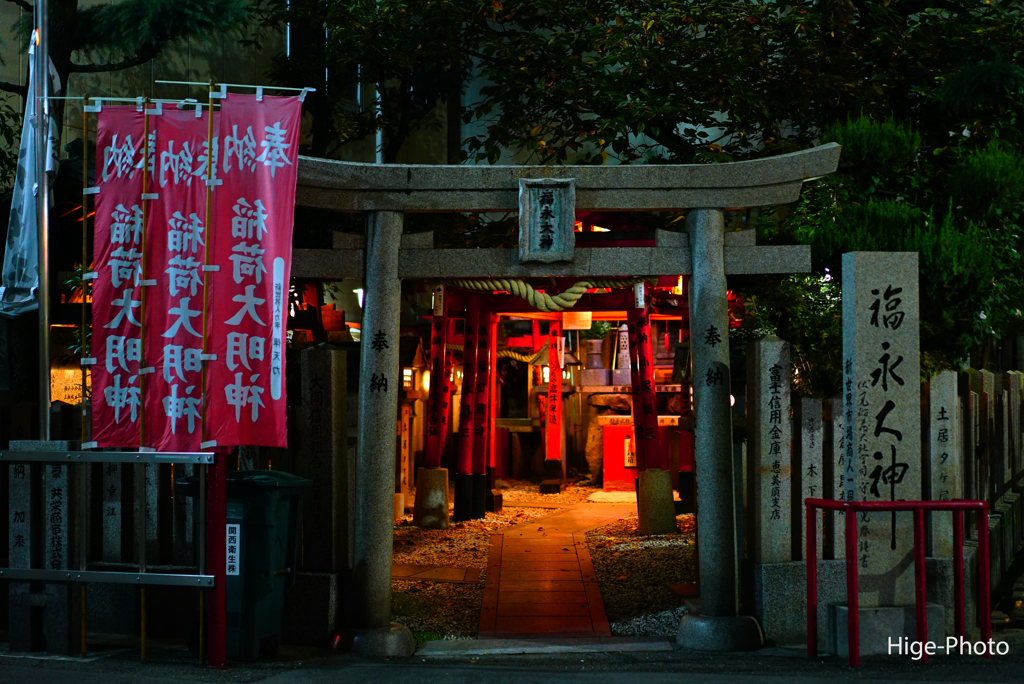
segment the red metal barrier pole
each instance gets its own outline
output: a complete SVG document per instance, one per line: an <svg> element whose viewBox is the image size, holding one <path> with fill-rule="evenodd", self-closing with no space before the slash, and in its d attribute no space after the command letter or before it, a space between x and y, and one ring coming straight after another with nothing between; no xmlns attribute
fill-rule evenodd
<svg viewBox="0 0 1024 684"><path fill-rule="evenodd" d="M847 601L848 611L848 655L850 668L859 666L859 606L858 583L856 509L849 506L845 512L846 536Z"/></svg>
<svg viewBox="0 0 1024 684"><path fill-rule="evenodd" d="M964 572L963 549L964 540L963 531L963 510L952 510L953 526L954 578L954 606L955 636L960 637L965 637L964 618Z"/></svg>
<svg viewBox="0 0 1024 684"><path fill-rule="evenodd" d="M923 508L913 509L914 535L915 601L916 640L923 644L928 642L927 620L927 611L925 555L924 543L925 539L925 512ZM927 662L928 658L927 651L923 650L921 656L922 661Z"/></svg>
<svg viewBox="0 0 1024 684"><path fill-rule="evenodd" d="M226 467L227 454L224 449L218 449L213 462L208 468L207 507L207 572L214 576L214 585L208 590L207 629L208 646L207 653L207 664L214 667L222 667L227 663L226 620Z"/></svg>
<svg viewBox="0 0 1024 684"><path fill-rule="evenodd" d="M817 592L816 539L816 511L812 503L807 503L806 546L807 551L806 555L807 561L806 565L807 597L807 651L809 659L817 656L817 605L818 601Z"/></svg>
<svg viewBox="0 0 1024 684"><path fill-rule="evenodd" d="M983 503L978 515L979 592L979 616L982 638L983 642L987 644L991 638L990 578L989 531L988 513L987 504ZM985 658L991 658L991 652L987 648Z"/></svg>

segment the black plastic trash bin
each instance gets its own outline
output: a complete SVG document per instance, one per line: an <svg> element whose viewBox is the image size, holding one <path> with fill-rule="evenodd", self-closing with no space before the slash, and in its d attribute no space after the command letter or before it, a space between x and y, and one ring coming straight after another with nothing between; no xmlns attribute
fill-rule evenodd
<svg viewBox="0 0 1024 684"><path fill-rule="evenodd" d="M285 472L277 471L228 471L227 478L228 573L227 578L227 650L229 659L248 660L274 655L280 643L285 590L294 584L296 563L300 492L312 481ZM194 498L198 492L198 481L195 476L176 481L178 492Z"/></svg>

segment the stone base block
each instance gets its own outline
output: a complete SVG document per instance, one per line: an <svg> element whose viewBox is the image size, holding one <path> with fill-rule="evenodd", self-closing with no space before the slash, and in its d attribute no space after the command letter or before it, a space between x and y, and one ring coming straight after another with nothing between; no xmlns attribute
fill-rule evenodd
<svg viewBox="0 0 1024 684"><path fill-rule="evenodd" d="M779 645L802 645L806 643L806 563L799 562L753 565L753 614L763 628L766 641ZM846 603L845 560L818 560L818 644L826 649L829 605ZM926 558L926 584L928 600L944 607L945 633L954 634L953 569L952 557ZM965 621L969 635L976 629L977 620L976 547L965 544L964 555L965 579Z"/></svg>
<svg viewBox="0 0 1024 684"><path fill-rule="evenodd" d="M754 581L753 614L763 628L765 640L778 645L801 645L806 643L807 609L806 562L796 562L761 564L754 564ZM826 638L827 604L844 602L846 598L845 560L818 560L818 644L824 644Z"/></svg>
<svg viewBox="0 0 1024 684"><path fill-rule="evenodd" d="M29 583L11 583L9 611L9 650L13 652L44 652L57 655L70 656L80 654L80 605L78 588L66 583L49 583L40 591L29 591Z"/></svg>
<svg viewBox="0 0 1024 684"><path fill-rule="evenodd" d="M759 648L763 645L762 632L755 619L750 616L720 617L710 617L694 614L683 615L677 634L677 642L681 648L725 652L749 651Z"/></svg>
<svg viewBox="0 0 1024 684"><path fill-rule="evenodd" d="M631 384L631 372L629 368L611 370L611 384L614 386L623 386Z"/></svg>
<svg viewBox="0 0 1024 684"><path fill-rule="evenodd" d="M640 534L649 535L671 534L677 531L671 474L667 471L659 469L649 469L639 473L638 508L638 530Z"/></svg>
<svg viewBox="0 0 1024 684"><path fill-rule="evenodd" d="M540 494L557 494L562 492L562 484L561 480L553 479L542 481L540 485Z"/></svg>
<svg viewBox="0 0 1024 684"><path fill-rule="evenodd" d="M585 386L609 386L611 379L611 371L604 369L583 369L580 374L580 385Z"/></svg>
<svg viewBox="0 0 1024 684"><path fill-rule="evenodd" d="M886 606L859 609L860 652L861 656L890 654L890 639L893 644L898 644L903 637L913 640L917 639L916 631L915 608L912 604L907 606ZM846 604L834 604L829 606L827 648L829 652L841 658L848 658L848 610ZM946 636L944 609L940 604L927 603L927 640L942 643Z"/></svg>
<svg viewBox="0 0 1024 684"><path fill-rule="evenodd" d="M287 591L285 596L282 625L282 643L288 645L299 645L321 647L327 647L338 629L339 599L339 584L337 575L328 573L306 573L300 572L295 574L295 584Z"/></svg>
<svg viewBox="0 0 1024 684"><path fill-rule="evenodd" d="M377 629L359 630L353 631L352 654L362 657L373 658L407 657L412 656L415 650L415 642L409 629L402 624L392 622L389 627Z"/></svg>
<svg viewBox="0 0 1024 684"><path fill-rule="evenodd" d="M448 470L443 468L420 468L417 473L413 518L413 525L426 529L447 529L449 524L448 515L449 504L448 499L449 490L448 485Z"/></svg>
<svg viewBox="0 0 1024 684"><path fill-rule="evenodd" d="M473 474L456 474L454 486L454 502L452 519L456 522L466 521L472 519L473 497Z"/></svg>
<svg viewBox="0 0 1024 684"><path fill-rule="evenodd" d="M497 489L491 489L493 490L488 490L486 498L486 508L488 512L499 514L503 511L503 493Z"/></svg>
<svg viewBox="0 0 1024 684"><path fill-rule="evenodd" d="M487 482L487 475L483 474L473 474L473 490L472 517L475 519L484 519L486 514Z"/></svg>

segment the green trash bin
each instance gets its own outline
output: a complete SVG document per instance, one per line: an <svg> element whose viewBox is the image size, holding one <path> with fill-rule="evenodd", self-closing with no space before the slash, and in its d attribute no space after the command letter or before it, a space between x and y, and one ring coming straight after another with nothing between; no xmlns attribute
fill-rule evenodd
<svg viewBox="0 0 1024 684"><path fill-rule="evenodd" d="M299 496L303 488L313 483L309 480L282 471L228 471L227 478L227 608L227 650L229 659L248 660L274 655L280 643L285 590L294 584L298 544ZM197 496L199 483L195 476L176 481L180 492L187 496Z"/></svg>

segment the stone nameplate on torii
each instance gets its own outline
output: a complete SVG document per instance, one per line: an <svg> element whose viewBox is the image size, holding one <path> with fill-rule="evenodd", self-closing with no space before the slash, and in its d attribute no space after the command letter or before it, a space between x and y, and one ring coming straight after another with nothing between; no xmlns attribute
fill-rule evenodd
<svg viewBox="0 0 1024 684"><path fill-rule="evenodd" d="M519 263L532 262L550 263L561 261L572 261L575 243L575 179L532 179L520 178L519 183Z"/></svg>

